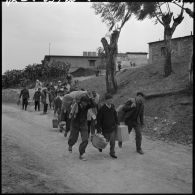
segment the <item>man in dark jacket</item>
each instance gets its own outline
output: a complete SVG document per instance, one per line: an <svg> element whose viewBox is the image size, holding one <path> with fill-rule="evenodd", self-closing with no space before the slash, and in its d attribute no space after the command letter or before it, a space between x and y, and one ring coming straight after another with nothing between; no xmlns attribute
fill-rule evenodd
<svg viewBox="0 0 195 195"><path fill-rule="evenodd" d="M79 102L80 103L75 104L76 108L74 113L72 114L70 126L70 134L68 142L69 147L69 151L72 152L72 146L76 143L78 139L79 133L80 131L82 141L79 147L79 152L80 154L79 159L84 160L86 160L83 156L84 153L88 144L88 137L87 118L87 113L89 108L95 107L95 103L92 97L82 96Z"/></svg>
<svg viewBox="0 0 195 195"><path fill-rule="evenodd" d="M110 156L113 158L117 158L117 156L115 154L115 138L117 129L117 125L119 125L118 119L117 117L117 113L113 104L112 103L112 96L110 95L106 95L106 101L103 105L99 110L97 116L97 131L98 133L102 133L105 138L110 142ZM100 152L103 152L101 151L103 150L99 149Z"/></svg>
<svg viewBox="0 0 195 195"><path fill-rule="evenodd" d="M137 149L138 154L144 154L141 147L142 136L141 131L144 124L143 118L144 108L144 103L145 97L143 93L142 92L138 92L136 97L135 98L133 102L132 99L131 99L124 104L123 111L125 112L124 117L125 124L128 126L129 134L131 131L133 127L135 130L136 150Z"/></svg>
<svg viewBox="0 0 195 195"><path fill-rule="evenodd" d="M33 98L35 106L35 112L37 109L38 106L38 111L40 111L40 104L41 92L41 88L38 88L38 91L35 92Z"/></svg>
<svg viewBox="0 0 195 195"><path fill-rule="evenodd" d="M49 98L47 89L45 86L42 90L41 96L41 100L43 104L43 114L46 114L47 112L49 102Z"/></svg>
<svg viewBox="0 0 195 195"><path fill-rule="evenodd" d="M19 96L19 100L22 96L22 109L24 110L25 109L26 111L27 107L29 98L30 98L29 91L26 87L26 85L21 91L20 95Z"/></svg>

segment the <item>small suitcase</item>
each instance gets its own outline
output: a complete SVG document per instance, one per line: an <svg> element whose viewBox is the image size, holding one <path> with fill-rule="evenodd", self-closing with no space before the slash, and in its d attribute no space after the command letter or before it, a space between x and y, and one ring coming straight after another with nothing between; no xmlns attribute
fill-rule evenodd
<svg viewBox="0 0 195 195"><path fill-rule="evenodd" d="M120 125L119 125L117 129L116 140L118 140L120 142L124 142L129 140L129 136L128 127L126 125L122 124Z"/></svg>
<svg viewBox="0 0 195 195"><path fill-rule="evenodd" d="M52 120L53 128L58 128L58 119L54 119Z"/></svg>

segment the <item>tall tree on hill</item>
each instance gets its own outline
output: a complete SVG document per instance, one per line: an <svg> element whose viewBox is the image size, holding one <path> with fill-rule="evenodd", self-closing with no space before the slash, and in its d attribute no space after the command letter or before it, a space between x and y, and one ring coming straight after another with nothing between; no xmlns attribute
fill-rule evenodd
<svg viewBox="0 0 195 195"><path fill-rule="evenodd" d="M116 93L117 91L117 82L115 78L116 68L116 66L115 59L118 52L118 41L121 30L124 25L129 19L131 15L131 11L128 7L130 6L127 3L123 2L106 2L108 3L102 2L98 2L100 3L93 3L92 8L96 9L95 10L95 14L100 15L102 19L102 21L106 23L109 28L109 34L110 42L109 44L105 36L101 40L105 52L106 60L106 88L108 93Z"/></svg>
<svg viewBox="0 0 195 195"><path fill-rule="evenodd" d="M192 55L191 60L189 64L189 84L192 85L193 83L193 52L192 50ZM194 19L194 11L192 11L192 10L188 8L184 8L185 12L192 18ZM179 3L174 2L173 3L181 8L181 5L177 4Z"/></svg>
<svg viewBox="0 0 195 195"><path fill-rule="evenodd" d="M170 4L173 2L138 2L137 5L137 9L138 8L134 13L137 17L138 20L142 20L146 18L147 17L156 19L155 21L156 25L158 22L163 25L164 29L164 35L165 51L166 49L165 55L164 72L164 76L166 77L170 75L173 71L172 69L171 54L172 49L171 46L171 41L173 34L175 31L178 25L183 21L184 17L183 15L184 11L184 2L182 2L181 9L179 15L176 17L174 17L173 13L170 8Z"/></svg>

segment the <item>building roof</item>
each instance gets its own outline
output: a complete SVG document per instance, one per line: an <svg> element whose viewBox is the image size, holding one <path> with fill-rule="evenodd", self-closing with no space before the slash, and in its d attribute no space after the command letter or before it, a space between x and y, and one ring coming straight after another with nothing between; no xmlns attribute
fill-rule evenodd
<svg viewBox="0 0 195 195"><path fill-rule="evenodd" d="M71 57L78 58L101 58L98 56L72 56L58 55L45 55L45 58L49 58L58 57L64 57L62 58L66 57L70 57L73 58Z"/></svg>
<svg viewBox="0 0 195 195"><path fill-rule="evenodd" d="M190 36L179 37L171 39L172 40L178 40L182 39L191 38L192 36L192 39L194 35L188 35ZM147 44L151 44L163 42L165 40L161 40L161 41L150 42Z"/></svg>
<svg viewBox="0 0 195 195"><path fill-rule="evenodd" d="M126 52L126 54L139 54L137 55L142 54L149 54L146 52Z"/></svg>

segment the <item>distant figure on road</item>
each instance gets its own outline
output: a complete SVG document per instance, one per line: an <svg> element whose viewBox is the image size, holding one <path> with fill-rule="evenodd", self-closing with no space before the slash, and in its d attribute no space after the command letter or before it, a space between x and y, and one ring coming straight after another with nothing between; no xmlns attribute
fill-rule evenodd
<svg viewBox="0 0 195 195"><path fill-rule="evenodd" d="M42 88L42 84L37 78L35 86L35 91L39 90L38 89L38 88Z"/></svg>
<svg viewBox="0 0 195 195"><path fill-rule="evenodd" d="M55 88L52 82L51 81L48 87L47 86L49 97L49 103L50 109L53 108L54 108L54 104L55 92Z"/></svg>
<svg viewBox="0 0 195 195"><path fill-rule="evenodd" d="M61 115L62 101L64 93L63 89L61 89L57 92L57 96L54 100L54 115L56 115L57 113L58 119L58 125L61 121L61 117L62 119ZM60 132L62 132L62 128L60 126Z"/></svg>
<svg viewBox="0 0 195 195"><path fill-rule="evenodd" d="M43 104L43 114L46 114L47 112L49 101L49 97L48 92L46 87L44 87L42 91L41 98L41 100Z"/></svg>
<svg viewBox="0 0 195 195"><path fill-rule="evenodd" d="M29 91L26 87L25 85L24 87L21 91L19 97L19 101L22 96L22 109L24 110L25 109L26 111L27 107L29 98L30 98Z"/></svg>
<svg viewBox="0 0 195 195"><path fill-rule="evenodd" d="M121 64L118 64L118 69L120 72L121 68Z"/></svg>
<svg viewBox="0 0 195 195"><path fill-rule="evenodd" d="M35 112L37 109L38 106L38 111L40 111L40 106L41 92L41 88L38 88L38 91L35 92L33 98L35 106Z"/></svg>
<svg viewBox="0 0 195 195"><path fill-rule="evenodd" d="M144 154L141 147L142 135L141 131L144 125L143 115L144 113L144 104L145 96L142 92L138 92L136 97L135 97L134 101L131 99L124 104L123 111L125 112L124 117L124 121L128 128L129 134L131 131L133 127L135 131L136 149L139 154Z"/></svg>
<svg viewBox="0 0 195 195"><path fill-rule="evenodd" d="M102 107L99 110L97 116L97 129L98 133L102 133L106 140L110 142L110 156L113 158L117 158L117 156L115 154L115 140L117 129L117 127L119 124L116 110L115 109L114 105L112 102L112 96L110 95L106 95L106 100ZM102 149L99 149L100 152L102 152Z"/></svg>

